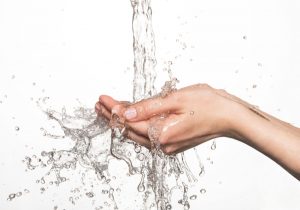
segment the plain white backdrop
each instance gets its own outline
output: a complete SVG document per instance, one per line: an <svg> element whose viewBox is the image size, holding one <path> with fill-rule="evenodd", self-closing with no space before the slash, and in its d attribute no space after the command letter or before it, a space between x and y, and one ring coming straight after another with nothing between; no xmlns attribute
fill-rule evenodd
<svg viewBox="0 0 300 210"><path fill-rule="evenodd" d="M61 198L61 203L68 202L63 188L52 189L51 193L41 195L35 185L36 174L25 173L25 167L21 161L25 155L37 153L60 145L42 136L39 128L48 122L34 103L38 98L48 96L54 108L60 109L64 106L69 110L78 105L77 99L86 107L93 107L100 94L108 94L123 100L131 100L132 96L133 60L131 23L132 11L129 0L104 1L100 0L0 0L0 210L29 209L33 210L44 209L52 210L57 199ZM216 0L212 1L196 0L152 0L153 24L156 40L158 71L157 88L167 79L167 73L163 70L169 60L173 62L172 68L174 75L180 80L179 87L195 83L207 83L214 87L222 88L258 106L263 110L295 125L300 127L300 12L300 2L295 0ZM198 147L207 169L206 175L200 180L207 193L191 203L191 209L221 210L225 209L236 210L300 210L300 183L275 163L266 157L249 147L233 140L223 138L217 140L217 150L209 152L210 142ZM135 209L133 195L124 193L122 197L116 198L122 202L120 209ZM31 193L16 199L12 202L6 201L8 194L26 189L31 189ZM66 209L90 209L83 205L71 206ZM139 179L133 179L132 184L137 185ZM122 178L126 174L118 173L118 177ZM213 165L208 161L207 157L213 160ZM20 130L16 131L14 126L19 126ZM124 189L128 184L124 181Z"/></svg>

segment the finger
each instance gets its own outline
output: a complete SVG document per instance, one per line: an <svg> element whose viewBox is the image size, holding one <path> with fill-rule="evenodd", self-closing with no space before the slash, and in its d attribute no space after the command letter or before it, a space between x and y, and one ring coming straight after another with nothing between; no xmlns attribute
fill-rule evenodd
<svg viewBox="0 0 300 210"><path fill-rule="evenodd" d="M95 105L95 110L97 114L101 111L101 105L98 101Z"/></svg>
<svg viewBox="0 0 300 210"><path fill-rule="evenodd" d="M99 98L100 105L101 103L102 105L109 110L113 109L111 108L118 104L120 104L120 102L116 100L109 96L105 95L102 95Z"/></svg>
<svg viewBox="0 0 300 210"><path fill-rule="evenodd" d="M98 102L97 104L96 102L96 112L98 115L102 115L103 116L109 120L111 119L111 115L110 111L109 111L102 105Z"/></svg>
<svg viewBox="0 0 300 210"><path fill-rule="evenodd" d="M132 130L140 135L147 137L148 137L148 131L149 125L149 121L140 121L138 122L125 122L128 127L130 127Z"/></svg>
<svg viewBox="0 0 300 210"><path fill-rule="evenodd" d="M163 113L167 113L175 111L179 108L179 102L177 98L171 95L164 98L159 97L148 99L143 100L132 105L124 109L119 109L118 112L124 116L126 120L133 122L144 120L148 119L156 115L162 114Z"/></svg>
<svg viewBox="0 0 300 210"><path fill-rule="evenodd" d="M133 131L129 129L127 132L126 136L127 138L132 140L137 143L149 149L151 146L149 139L146 138L146 137L139 135Z"/></svg>
<svg viewBox="0 0 300 210"><path fill-rule="evenodd" d="M138 135L145 137L148 137L148 132L149 122L147 121L141 121L139 122L126 122L127 127L128 127L134 132ZM105 117L106 119L111 120L111 112L108 110L98 102L96 105L96 111L98 115L101 115Z"/></svg>

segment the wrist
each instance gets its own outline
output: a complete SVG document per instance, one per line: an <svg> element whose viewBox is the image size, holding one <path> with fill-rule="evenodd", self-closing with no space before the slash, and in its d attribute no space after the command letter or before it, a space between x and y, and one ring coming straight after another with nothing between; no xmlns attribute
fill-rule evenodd
<svg viewBox="0 0 300 210"><path fill-rule="evenodd" d="M259 115L254 112L248 107L244 105L235 102L231 102L234 103L230 105L231 109L231 110L228 111L227 124L227 131L225 134L226 137L230 137L248 144L247 142L248 140L248 134L252 132L251 128L252 126L250 125L256 125L261 122L259 121L262 120L267 120L265 119L264 119Z"/></svg>

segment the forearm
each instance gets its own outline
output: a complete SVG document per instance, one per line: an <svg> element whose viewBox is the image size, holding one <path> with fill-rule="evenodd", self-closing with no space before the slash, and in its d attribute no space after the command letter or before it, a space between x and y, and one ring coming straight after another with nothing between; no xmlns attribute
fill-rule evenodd
<svg viewBox="0 0 300 210"><path fill-rule="evenodd" d="M279 164L288 171L295 177L300 181L300 133L299 129L287 123L277 119L265 113L259 111L249 109L241 105L237 113L241 113L233 119L233 137L251 146L269 157Z"/></svg>

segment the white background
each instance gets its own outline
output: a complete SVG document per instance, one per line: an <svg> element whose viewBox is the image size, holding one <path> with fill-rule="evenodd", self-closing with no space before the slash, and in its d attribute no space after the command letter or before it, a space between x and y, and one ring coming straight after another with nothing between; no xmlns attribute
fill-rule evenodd
<svg viewBox="0 0 300 210"><path fill-rule="evenodd" d="M130 100L132 96L133 59L131 22L132 12L129 0L104 1L100 0L0 0L0 168L0 210L33 209L53 209L54 200L64 196L63 188L54 189L52 194L42 195L34 188L35 178L33 174L24 172L25 166L21 162L25 155L34 154L57 145L42 137L40 126L48 122L34 103L40 97L49 96L53 107L59 109L65 106L68 110L78 105L77 98L87 107L93 107L99 95L105 93L120 99ZM158 88L167 78L167 73L162 70L165 66L164 62L173 61L173 73L180 81L180 87L195 83L207 83L216 88L222 88L258 106L263 110L300 127L300 82L300 2L295 0L216 0L212 1L196 0L153 0L153 25L156 37L157 54ZM238 210L242 209L251 210L299 210L300 186L299 182L271 160L249 147L233 140L223 138L217 140L217 150L209 152L210 142L199 146L199 151L206 151L204 162L207 169L205 177L199 180L208 193L199 196L197 200L191 202L191 209L219 210L223 209ZM9 193L21 191L25 188L32 188L31 193L16 199L12 202L5 201ZM119 209L134 209L134 197L127 194L120 195L125 197ZM71 206L66 209L88 209L87 207ZM213 164L206 160L208 156L213 160ZM21 131L15 131L15 126L19 126ZM126 175L118 174L120 178ZM62 199L62 203L69 201Z"/></svg>

